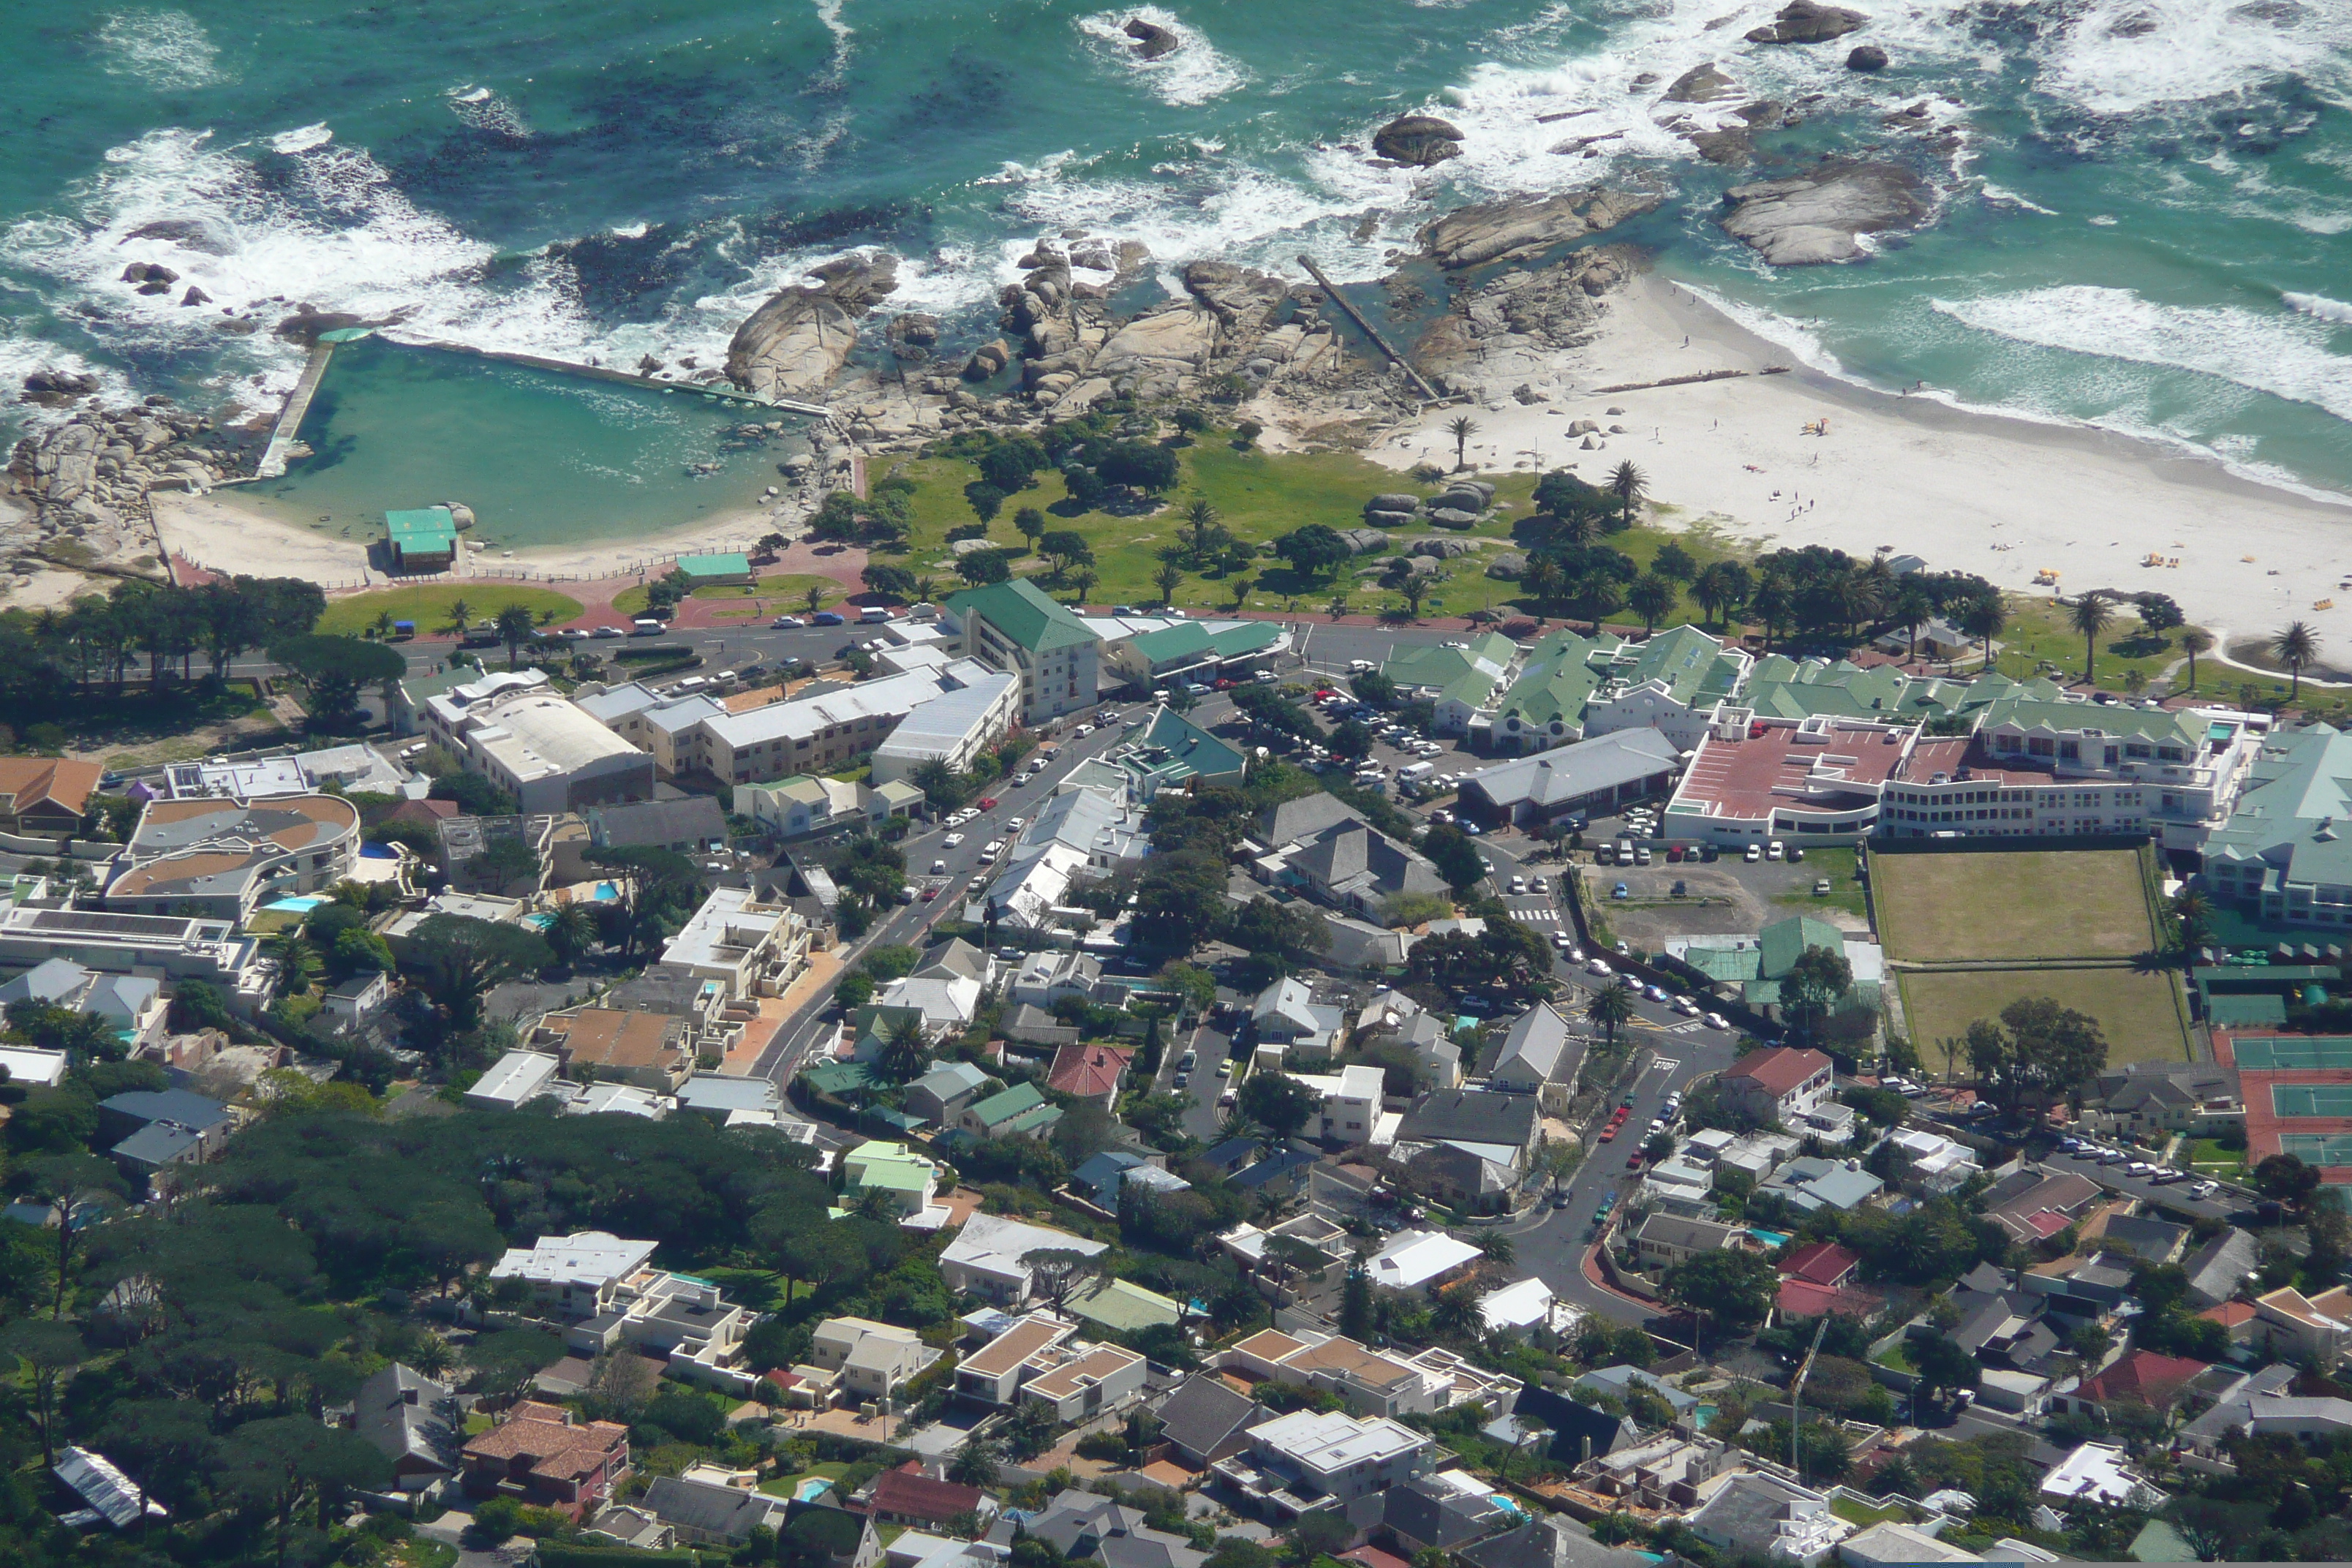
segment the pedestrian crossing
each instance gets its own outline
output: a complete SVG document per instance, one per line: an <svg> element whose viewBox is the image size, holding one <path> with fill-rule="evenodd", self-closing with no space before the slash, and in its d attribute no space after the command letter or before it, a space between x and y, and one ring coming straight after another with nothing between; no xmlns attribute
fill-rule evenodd
<svg viewBox="0 0 2352 1568"><path fill-rule="evenodd" d="M1533 925L1557 925L1561 923L1560 912L1556 906L1510 905L1510 911L1513 919L1522 923Z"/></svg>

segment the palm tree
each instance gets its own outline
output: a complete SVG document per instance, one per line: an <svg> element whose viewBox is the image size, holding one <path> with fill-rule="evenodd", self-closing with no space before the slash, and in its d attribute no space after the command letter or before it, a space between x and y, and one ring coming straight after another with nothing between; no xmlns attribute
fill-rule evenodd
<svg viewBox="0 0 2352 1568"><path fill-rule="evenodd" d="M2211 906L2202 894L2192 889L2185 889L2172 901L2171 911L2180 924L2184 947L2196 947L2211 916Z"/></svg>
<svg viewBox="0 0 2352 1568"><path fill-rule="evenodd" d="M1677 595L1675 584L1664 578L1651 573L1637 580L1626 593L1627 605L1643 617L1645 637L1654 631L1655 625L1674 609Z"/></svg>
<svg viewBox="0 0 2352 1568"><path fill-rule="evenodd" d="M1770 654L1777 631L1788 623L1790 612L1790 595L1785 583L1777 576L1766 576L1757 585L1748 599L1748 612L1764 629L1764 652Z"/></svg>
<svg viewBox="0 0 2352 1568"><path fill-rule="evenodd" d="M1596 991L1586 1004L1585 1012L1589 1020L1601 1028L1608 1042L1613 1047L1619 1028L1634 1017L1633 993L1630 986L1622 981Z"/></svg>
<svg viewBox="0 0 2352 1568"><path fill-rule="evenodd" d="M1474 419L1464 414L1446 423L1445 431L1455 439L1457 447L1457 471L1470 468L1466 459L1466 444L1469 437L1480 432L1482 426Z"/></svg>
<svg viewBox="0 0 2352 1568"><path fill-rule="evenodd" d="M373 621L372 628L375 636L380 638L389 638L394 628L394 618L389 610L379 612Z"/></svg>
<svg viewBox="0 0 2352 1568"><path fill-rule="evenodd" d="M1970 600L1964 607L1958 618L1960 628L1969 635L1979 640L1983 653L1983 668L1989 671L1990 663L1990 641L2006 626L2005 603L1995 595Z"/></svg>
<svg viewBox="0 0 2352 1568"><path fill-rule="evenodd" d="M1255 585L1255 579L1245 574L1234 578L1228 585L1231 593L1233 606L1237 611L1243 606L1250 592Z"/></svg>
<svg viewBox="0 0 2352 1568"><path fill-rule="evenodd" d="M447 629L455 629L462 635L470 624L471 606L466 599L460 597L451 602L447 610L448 619Z"/></svg>
<svg viewBox="0 0 2352 1568"><path fill-rule="evenodd" d="M961 1445L948 1472L948 1479L956 1485L985 1489L996 1487L999 1478L998 1449L993 1443L982 1438L972 1438Z"/></svg>
<svg viewBox="0 0 2352 1568"><path fill-rule="evenodd" d="M920 1024L910 1016L899 1020L884 1041L875 1058L875 1066L880 1076L893 1083L907 1083L922 1075L926 1063L925 1040Z"/></svg>
<svg viewBox="0 0 2352 1568"><path fill-rule="evenodd" d="M495 622L496 631L508 650L510 670L518 667L520 646L532 638L536 628L531 610L520 604L509 604L499 611Z"/></svg>
<svg viewBox="0 0 2352 1568"><path fill-rule="evenodd" d="M1550 602L1559 591L1562 579L1562 574L1558 561L1554 557L1539 554L1531 558L1522 579L1524 586L1540 615L1542 606Z"/></svg>
<svg viewBox="0 0 2352 1568"><path fill-rule="evenodd" d="M1182 569L1173 559L1163 560L1154 574L1154 582L1160 592L1161 605L1165 607L1172 605L1174 593L1185 576Z"/></svg>
<svg viewBox="0 0 2352 1568"><path fill-rule="evenodd" d="M820 585L813 584L804 591L803 599L807 610L812 616L820 609L824 601L824 589Z"/></svg>
<svg viewBox="0 0 2352 1568"><path fill-rule="evenodd" d="M1348 595L1343 594L1334 595L1328 607L1328 614L1336 620L1343 617L1348 614L1349 602Z"/></svg>
<svg viewBox="0 0 2352 1568"><path fill-rule="evenodd" d="M1080 567L1071 577L1077 590L1077 603L1083 607L1088 595L1099 580L1098 574L1092 567Z"/></svg>
<svg viewBox="0 0 2352 1568"><path fill-rule="evenodd" d="M2210 635L2200 628L2188 626L2179 634L2179 644L2187 656L2189 691L2193 693L2197 686L2196 659L2198 655L2210 649L2214 644Z"/></svg>
<svg viewBox="0 0 2352 1568"><path fill-rule="evenodd" d="M1220 515L1216 508L1204 498L1197 498L1188 505L1183 529L1186 549L1191 559L1197 563L1207 553L1209 542L1220 521Z"/></svg>
<svg viewBox="0 0 2352 1568"><path fill-rule="evenodd" d="M1509 1236L1498 1230L1486 1230L1479 1233L1475 1239L1475 1244L1483 1257L1487 1260L1507 1268L1516 1261L1515 1243Z"/></svg>
<svg viewBox="0 0 2352 1568"><path fill-rule="evenodd" d="M2292 681L2289 701L2294 703L2299 696L2300 669L2316 658L2321 646L2317 635L2305 621L2295 620L2274 635L2269 645L2269 652L2290 670Z"/></svg>
<svg viewBox="0 0 2352 1568"><path fill-rule="evenodd" d="M1632 525L1633 510L1646 496L1646 478L1634 463L1628 459L1620 463L1611 475L1608 487L1618 498L1621 503L1622 525L1629 529Z"/></svg>
<svg viewBox="0 0 2352 1568"><path fill-rule="evenodd" d="M1897 622L1905 627L1906 634L1906 660L1916 663L1918 654L1917 641L1920 626L1933 616L1934 605L1924 587L1915 582L1906 582L1895 591L1893 612Z"/></svg>
<svg viewBox="0 0 2352 1568"><path fill-rule="evenodd" d="M542 934L561 963L570 967L595 945L598 932L594 919L583 902L568 902L555 911Z"/></svg>
<svg viewBox="0 0 2352 1568"><path fill-rule="evenodd" d="M2095 684L2095 655L2096 638L2112 623L2113 614L2106 599L2097 592L2085 592L2069 608L2068 620L2073 628L2086 637L2086 665L2084 679L2086 684Z"/></svg>
<svg viewBox="0 0 2352 1568"><path fill-rule="evenodd" d="M1404 599L1411 617L1417 620L1420 616L1423 603L1433 584L1433 576L1426 574L1415 574L1406 578L1398 589Z"/></svg>

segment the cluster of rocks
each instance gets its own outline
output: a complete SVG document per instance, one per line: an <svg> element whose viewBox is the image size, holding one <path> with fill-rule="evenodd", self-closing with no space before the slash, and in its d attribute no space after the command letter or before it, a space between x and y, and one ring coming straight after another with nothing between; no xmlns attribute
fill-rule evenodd
<svg viewBox="0 0 2352 1568"><path fill-rule="evenodd" d="M1744 36L1748 42L1769 44L1807 44L1831 40L1864 26L1869 19L1863 14L1811 0L1789 0L1770 24L1751 30Z"/></svg>
<svg viewBox="0 0 2352 1568"><path fill-rule="evenodd" d="M1132 52L1138 58L1148 61L1156 60L1172 53L1181 46L1181 38L1170 29L1139 17L1127 20L1122 29L1125 36L1133 40Z"/></svg>
<svg viewBox="0 0 2352 1568"><path fill-rule="evenodd" d="M21 571L38 562L77 568L152 576L158 572L153 529L145 500L152 489L200 491L247 468L247 437L175 407L160 394L133 407L113 410L87 406L61 423L16 442L6 470L7 489L27 504L0 530L0 548ZM59 396L83 395L67 389L92 386L91 378L43 370L25 378L26 399L54 405Z"/></svg>
<svg viewBox="0 0 2352 1568"><path fill-rule="evenodd" d="M1444 529L1466 530L1491 513L1496 486L1484 480L1455 479L1439 495L1426 500L1403 491L1376 495L1365 504L1365 521L1373 529L1402 529L1422 521Z"/></svg>
<svg viewBox="0 0 2352 1568"><path fill-rule="evenodd" d="M1424 114L1407 114L1394 119L1375 132L1372 146L1377 158L1393 163L1416 167L1428 167L1461 155L1465 132L1446 120Z"/></svg>
<svg viewBox="0 0 2352 1568"><path fill-rule="evenodd" d="M1438 267L1450 270L1537 256L1544 251L1606 231L1660 206L1664 193L1596 188L1580 189L1545 198L1480 205L1457 210L1424 226L1419 237L1425 253Z"/></svg>
<svg viewBox="0 0 2352 1568"><path fill-rule="evenodd" d="M1418 365L1455 384L1473 372L1507 385L1514 378L1550 375L1560 353L1590 342L1604 311L1603 296L1634 273L1641 264L1637 251L1627 246L1599 246L1572 250L1550 266L1525 270L1505 270L1477 288L1458 293L1446 312L1434 319L1412 351Z"/></svg>

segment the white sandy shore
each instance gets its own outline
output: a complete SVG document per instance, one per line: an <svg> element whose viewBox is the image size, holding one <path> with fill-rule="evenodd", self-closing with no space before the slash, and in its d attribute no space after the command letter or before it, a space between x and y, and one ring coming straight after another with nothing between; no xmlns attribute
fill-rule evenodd
<svg viewBox="0 0 2352 1568"><path fill-rule="evenodd" d="M385 585L394 581L371 565L365 543L284 521L229 488L198 497L161 491L151 497L165 549L209 570L224 574L298 576L335 588ZM554 580L597 580L627 574L655 556L702 552L745 550L776 526L762 510L748 510L708 518L678 530L642 539L600 542L506 552L497 550L470 553L466 574L488 578L524 573Z"/></svg>
<svg viewBox="0 0 2352 1568"><path fill-rule="evenodd" d="M1550 404L1522 406L1494 387L1499 405L1477 411L1471 460L1489 470L1570 464L1593 482L1630 458L1682 524L1707 523L1767 549L1826 544L1864 559L1884 545L1924 557L1933 569L1969 571L2018 594L2050 596L2032 583L2040 569L2056 570L2066 595L2092 588L2168 593L2200 625L2238 637L2265 634L2297 617L2312 623L2329 650L2352 650L2352 592L2335 587L2352 572L2352 506L2331 505L2236 478L2221 466L2089 426L2053 425L1958 410L1935 399L1880 394L1809 370L1600 395L1585 389L1727 369L1755 371L1792 359L1668 281L1652 275L1614 294L1596 341L1563 357L1552 383L1535 383ZM1438 407L1368 454L1399 469L1426 459L1451 468L1454 445L1441 428L1461 410ZM1564 428L1584 416L1627 430L1589 453ZM2178 568L2142 565L2151 552L2180 561ZM1803 435L1803 426L1827 417L1826 436Z"/></svg>

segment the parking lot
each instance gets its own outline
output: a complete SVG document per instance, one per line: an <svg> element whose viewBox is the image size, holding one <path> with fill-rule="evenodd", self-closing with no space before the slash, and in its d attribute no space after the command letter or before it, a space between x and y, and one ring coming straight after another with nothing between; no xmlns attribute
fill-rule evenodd
<svg viewBox="0 0 2352 1568"><path fill-rule="evenodd" d="M1859 900L1813 896L1821 881L1830 880L1832 895L1853 889L1851 851L1814 851L1802 861L1760 859L1748 863L1738 851L1725 850L1710 862L1691 849L1692 859L1671 860L1667 848L1650 840L1650 865L1598 865L1598 852L1629 836L1639 845L1646 841L1620 816L1597 820L1584 834L1588 849L1570 853L1588 889L1591 907L1602 911L1617 936L1653 951L1671 938L1702 935L1748 934L1792 914L1810 915L1850 930L1867 930L1867 921L1847 907ZM1620 883L1627 889L1624 900L1614 897Z"/></svg>

